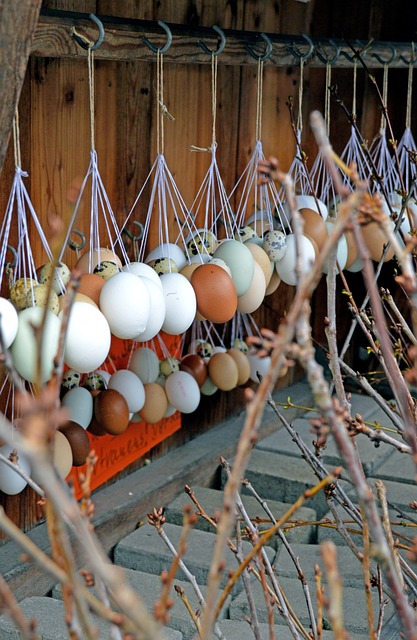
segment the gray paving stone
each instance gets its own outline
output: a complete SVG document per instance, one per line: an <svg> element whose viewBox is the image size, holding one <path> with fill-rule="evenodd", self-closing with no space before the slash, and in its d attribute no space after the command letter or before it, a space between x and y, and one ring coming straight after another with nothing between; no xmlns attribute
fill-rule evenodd
<svg viewBox="0 0 417 640"><path fill-rule="evenodd" d="M224 620L220 625L222 631L228 640L253 640L254 635L247 621ZM293 636L289 629L287 631L283 625L275 625L274 629L276 640L293 640ZM260 623L259 626L262 640L269 638L269 625L266 623ZM366 634L350 634L350 640L368 640L369 636ZM330 631L323 631L322 636L322 640L334 640L334 634Z"/></svg>
<svg viewBox="0 0 417 640"><path fill-rule="evenodd" d="M153 614L155 601L160 597L162 584L161 583L160 576L130 569L124 569L126 579L132 588L142 599L149 612ZM169 619L166 626L171 629L176 630L181 632L184 640L191 640L195 638L196 634L196 629L184 604L173 589L170 595L173 601L173 605L169 610ZM174 584L184 589L185 593L190 604L195 612L200 606L197 597L193 588L189 582L174 579ZM219 620L223 620L224 616L228 616L228 609L231 601L230 597L220 613ZM52 592L53 598L62 599L62 595L60 587L56 586ZM204 597L206 588L202 585L201 590ZM90 589L95 592L94 588Z"/></svg>
<svg viewBox="0 0 417 640"><path fill-rule="evenodd" d="M370 419L375 415L380 417L380 424L388 426L391 424L385 413L376 403L373 399L368 396L369 395L353 392L355 393L351 393L351 415L354 417L357 412L366 420ZM317 411L307 411L303 414L307 419L317 417Z"/></svg>
<svg viewBox="0 0 417 640"><path fill-rule="evenodd" d="M356 438L356 442L358 450L364 469L366 475L369 475L390 456L393 450L391 445L382 443L377 447L372 443L370 439L363 435ZM301 454L297 445L292 439L286 429L281 429L263 439L255 447L261 450L279 453L300 458ZM292 424L310 450L314 453L313 442L317 436L312 432L312 426L309 419L304 417L295 419ZM334 439L329 435L326 447L322 452L323 456L323 463L327 466L329 471L334 467L339 465L343 466L343 462L340 457Z"/></svg>
<svg viewBox="0 0 417 640"><path fill-rule="evenodd" d="M215 517L216 511L222 508L223 492L218 490L201 487L193 488L197 499L204 509L211 517ZM183 518L183 509L185 505L191 504L197 513L197 508L187 494L183 493L167 506L164 514L167 521L173 524L181 525ZM315 541L316 526L301 526L286 529L285 531L289 542L306 543ZM251 495L242 495L242 499L249 516L253 519L257 517L265 519L267 515L257 500ZM307 522L314 522L317 518L316 512L308 507L300 507L294 519ZM289 505L282 502L277 502L273 500L268 500L268 506L277 520L287 510ZM200 516L194 528L204 531L213 532L213 527L207 520ZM272 525L268 522L258 525L260 531L267 529ZM271 541L270 545L274 547L279 544L279 539L275 536Z"/></svg>
<svg viewBox="0 0 417 640"><path fill-rule="evenodd" d="M360 634L366 634L368 627L366 606L363 589L348 587L343 587L343 614L346 627L349 632ZM303 591L299 579L283 578L279 581L282 589L296 614L304 626L308 627L310 623ZM245 591L232 600L230 607L230 619L237 620L243 620L245 615L250 615ZM262 587L258 581L254 581L252 591L254 600L258 615L259 622L267 622L267 613L265 605L265 598ZM374 607L374 616L378 617L378 595L376 589L372 591ZM316 600L314 596L315 584L309 581L310 590L313 595L312 600L314 610L316 611ZM388 603L385 612L387 619L392 615L393 609L392 604ZM286 623L277 613L275 619L277 625Z"/></svg>
<svg viewBox="0 0 417 640"><path fill-rule="evenodd" d="M416 466L411 455L406 454L393 450L393 451L389 458L382 463L374 470L373 475L383 480L391 480L396 482L400 482L408 484L413 484L416 473Z"/></svg>
<svg viewBox="0 0 417 640"><path fill-rule="evenodd" d="M383 480L386 489L388 502L392 503L403 511L416 514L416 512L411 509L410 504L412 501L417 500L417 485L413 482L409 484L388 480ZM377 474L376 477L372 477L368 478L368 482L376 494L375 483L379 476Z"/></svg>
<svg viewBox="0 0 417 640"><path fill-rule="evenodd" d="M173 556L164 542L152 526L146 524L122 539L115 547L114 562L128 568L159 575L164 570L168 570L172 562ZM188 569L195 577L199 584L206 584L216 537L215 534L194 530L190 535L187 541L187 548L183 558L184 562ZM175 549L178 545L181 530L179 526L167 523L163 527ZM238 566L234 554L228 549L226 553L226 566L221 584L223 587L227 579L227 570L230 566L233 570ZM243 541L243 553L246 555L252 547L251 543ZM270 547L265 547L271 562L275 556L275 551ZM185 578L184 572L180 568L177 575L180 580ZM240 581L236 584L235 592L240 591L243 587Z"/></svg>
<svg viewBox="0 0 417 640"><path fill-rule="evenodd" d="M251 482L258 493L263 499L279 501L292 504L307 489L317 484L317 479L303 459L298 459L292 456L255 449L252 453L244 476ZM310 500L304 505L316 510L319 518L327 511L326 501L323 495L319 494ZM222 479L223 485L225 480L223 475Z"/></svg>
<svg viewBox="0 0 417 640"><path fill-rule="evenodd" d="M68 629L65 623L65 610L62 602L53 598L45 597L32 597L24 600L20 603L21 610L27 619L33 619L37 620L37 631L41 640L68 640ZM12 619L3 614L0 618L0 636L1 640L22 640L24 637L17 628ZM109 637L109 633L110 625L104 621L94 616L90 617L96 624L99 631L99 638ZM180 632L172 629L164 628L162 637L166 640L182 640L183 636Z"/></svg>

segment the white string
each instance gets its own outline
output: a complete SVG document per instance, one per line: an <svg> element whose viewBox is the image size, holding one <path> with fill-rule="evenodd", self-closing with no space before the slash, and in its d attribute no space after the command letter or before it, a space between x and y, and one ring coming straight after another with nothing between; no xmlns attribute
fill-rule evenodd
<svg viewBox="0 0 417 640"><path fill-rule="evenodd" d="M304 77L304 61L302 57L300 60L300 69L299 90L298 109L298 113L297 128L301 134L303 125L302 116L303 91Z"/></svg>
<svg viewBox="0 0 417 640"><path fill-rule="evenodd" d="M256 141L261 140L262 128L262 110L263 88L263 62L259 56L258 60L257 77L257 90L256 113Z"/></svg>
<svg viewBox="0 0 417 640"><path fill-rule="evenodd" d="M93 43L89 43L88 48L88 71L89 93L90 119L91 152L95 149L95 123L94 119L95 99L95 90L94 67L94 53L92 49Z"/></svg>
<svg viewBox="0 0 417 640"><path fill-rule="evenodd" d="M331 99L330 101L331 96L330 92L331 80L331 65L328 61L326 64L326 77L325 81L326 85L325 90L325 116L324 116L326 124L326 131L328 138L330 133L330 107Z"/></svg>
<svg viewBox="0 0 417 640"><path fill-rule="evenodd" d="M412 96L413 72L413 62L410 62L408 69L407 95L406 110L406 119L405 124L406 128L411 129L411 118Z"/></svg>
<svg viewBox="0 0 417 640"><path fill-rule="evenodd" d="M357 61L356 57L354 61L353 74L353 88L352 109L352 118L355 122L356 121L357 115L357 103L356 105L357 97Z"/></svg>
<svg viewBox="0 0 417 640"><path fill-rule="evenodd" d="M388 91L388 65L384 63L383 74L383 88L382 99L384 107L382 111L381 117L380 128L381 134L384 134L386 129L386 119L385 115L384 110L387 111Z"/></svg>

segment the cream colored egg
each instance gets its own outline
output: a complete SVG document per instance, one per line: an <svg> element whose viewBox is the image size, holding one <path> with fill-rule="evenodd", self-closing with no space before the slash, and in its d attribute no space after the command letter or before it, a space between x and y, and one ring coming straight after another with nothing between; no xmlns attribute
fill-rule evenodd
<svg viewBox="0 0 417 640"><path fill-rule="evenodd" d="M92 273L98 264L104 261L108 261L115 262L121 269L122 264L118 256L112 249L102 247L99 249L94 249L83 254L76 263L76 269L84 273Z"/></svg>
<svg viewBox="0 0 417 640"><path fill-rule="evenodd" d="M265 296L268 296L275 292L281 283L281 279L276 270L274 270L267 288L266 287Z"/></svg>
<svg viewBox="0 0 417 640"><path fill-rule="evenodd" d="M237 310L243 313L252 313L259 308L262 303L265 296L266 286L264 273L259 263L255 261L254 264L254 271L251 284L247 292L238 298Z"/></svg>
<svg viewBox="0 0 417 640"><path fill-rule="evenodd" d="M62 479L66 478L71 470L73 463L73 456L71 447L69 442L65 435L59 431L56 431L54 436L53 457L53 463L58 473Z"/></svg>
<svg viewBox="0 0 417 640"><path fill-rule="evenodd" d="M130 371L134 373L142 382L144 384L155 382L160 372L160 363L157 355L155 351L148 347L142 347L133 351L128 367Z"/></svg>
<svg viewBox="0 0 417 640"><path fill-rule="evenodd" d="M231 356L235 362L237 366L238 370L238 375L237 386L243 385L249 380L250 374L250 364L247 355L242 350L232 348L227 351L227 354Z"/></svg>
<svg viewBox="0 0 417 640"><path fill-rule="evenodd" d="M272 273L271 268L271 261L268 256L264 249L250 240L244 244L251 252L254 259L259 265L261 268L265 278L265 283L267 287L271 278Z"/></svg>
<svg viewBox="0 0 417 640"><path fill-rule="evenodd" d="M168 399L165 391L163 387L154 381L153 383L144 384L145 398L144 404L139 413L140 417L148 424L155 424L162 420L166 415L168 407ZM174 413L176 409L172 407Z"/></svg>
<svg viewBox="0 0 417 640"><path fill-rule="evenodd" d="M229 391L233 389L237 386L239 376L238 367L233 357L227 353L219 353L212 355L208 363L208 371L210 379L215 386L224 391Z"/></svg>

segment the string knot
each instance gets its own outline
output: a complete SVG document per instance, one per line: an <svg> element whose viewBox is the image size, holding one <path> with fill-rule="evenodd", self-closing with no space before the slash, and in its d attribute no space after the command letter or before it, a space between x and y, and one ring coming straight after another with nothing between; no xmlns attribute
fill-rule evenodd
<svg viewBox="0 0 417 640"><path fill-rule="evenodd" d="M175 121L175 117L169 112L167 107L160 99L159 102L162 116L166 116L170 121Z"/></svg>
<svg viewBox="0 0 417 640"><path fill-rule="evenodd" d="M190 147L190 151L209 152L213 153L216 151L217 147L217 142L213 141L211 145L206 147L200 147L195 145L191 145Z"/></svg>

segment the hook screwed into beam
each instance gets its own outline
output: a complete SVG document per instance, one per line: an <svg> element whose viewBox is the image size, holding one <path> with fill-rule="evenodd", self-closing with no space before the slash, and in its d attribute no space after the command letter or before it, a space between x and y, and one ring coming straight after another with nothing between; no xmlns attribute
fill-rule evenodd
<svg viewBox="0 0 417 640"><path fill-rule="evenodd" d="M80 231L76 229L72 229L72 232L80 238L80 242L78 243L77 243L70 238L68 239L67 243L70 248L75 251L81 251L85 246L86 242L86 238L84 234Z"/></svg>
<svg viewBox="0 0 417 640"><path fill-rule="evenodd" d="M263 32L259 34L266 44L266 49L263 55L257 55L254 51L251 45L245 43L245 47L248 52L253 58L262 62L268 59L271 55L273 51L273 46L270 38Z"/></svg>
<svg viewBox="0 0 417 640"><path fill-rule="evenodd" d="M312 56L314 49L314 44L310 37L303 33L302 36L306 41L308 45L308 50L304 53L297 48L294 42L290 45L287 46L288 51L301 60L306 61Z"/></svg>
<svg viewBox="0 0 417 640"><path fill-rule="evenodd" d="M74 27L71 32L71 37L85 50L89 50L94 51L98 49L101 45L104 39L105 35L104 27L102 22L98 19L96 15L91 13L89 17L97 26L99 30L99 35L96 41L93 45L89 44L87 40L83 37L77 34Z"/></svg>
<svg viewBox="0 0 417 640"><path fill-rule="evenodd" d="M316 45L315 49L315 53L320 60L325 64L333 65L338 59L340 55L340 48L333 40L329 39L329 44L333 47L334 51L333 56L325 55L324 51L320 44ZM323 50L323 54L322 51Z"/></svg>
<svg viewBox="0 0 417 640"><path fill-rule="evenodd" d="M149 49L155 53L164 54L168 51L172 43L172 34L171 30L166 23L161 20L158 20L158 24L165 32L167 36L166 44L162 48L158 48L153 45L148 38L144 37L141 40L147 45Z"/></svg>
<svg viewBox="0 0 417 640"><path fill-rule="evenodd" d="M386 60L380 57L380 55L376 53L371 53L371 57L375 58L377 61L384 65L389 65L394 62L397 56L397 51L393 44L389 43L387 43L387 47L391 50L391 56Z"/></svg>
<svg viewBox="0 0 417 640"><path fill-rule="evenodd" d="M222 53L225 47L226 43L226 37L222 29L216 25L213 25L212 29L217 32L220 37L220 42L216 50L210 50L204 42L200 41L197 43L203 50L207 55L212 55L217 56Z"/></svg>

